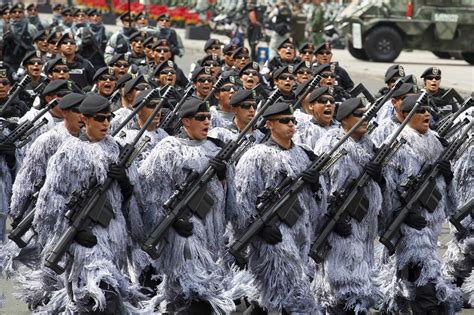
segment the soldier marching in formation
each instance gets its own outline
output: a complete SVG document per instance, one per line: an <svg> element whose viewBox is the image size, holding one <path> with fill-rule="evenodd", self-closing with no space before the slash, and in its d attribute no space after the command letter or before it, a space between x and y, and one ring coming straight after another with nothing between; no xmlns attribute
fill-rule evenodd
<svg viewBox="0 0 474 315"><path fill-rule="evenodd" d="M205 43L203 57L193 63L188 76L174 58L184 56L184 47L166 12L157 17L157 28L149 25L146 13L120 15L121 30L111 35L103 24L100 10L55 6L52 22L40 21L35 5L1 6L3 34L0 81L0 232L3 244L0 253L0 270L14 281L18 296L34 313L111 314L275 314L367 314L377 309L381 314L455 314L474 305L474 206L473 201L474 167L472 99L440 88L442 70L434 66L419 74L424 84L418 88L415 75L407 74L401 64L387 68L383 87L374 98L362 85L356 86L347 71L334 60L330 42L322 41L320 1L315 1L308 30L313 40L297 45L289 38L291 10L286 1L279 1L271 13L274 55L265 65L258 64L246 47L211 39ZM437 256L438 238L447 220L452 234L444 260ZM7 232L7 217L13 222Z"/></svg>

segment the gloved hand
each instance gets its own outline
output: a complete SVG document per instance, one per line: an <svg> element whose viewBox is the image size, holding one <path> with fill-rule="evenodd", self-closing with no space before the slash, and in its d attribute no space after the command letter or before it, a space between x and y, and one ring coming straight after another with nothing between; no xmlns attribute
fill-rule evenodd
<svg viewBox="0 0 474 315"><path fill-rule="evenodd" d="M121 167L114 163L112 163L109 167L108 176L113 179L115 179L118 183L121 189L121 192L125 200L129 198L132 195L133 191L133 187L126 173L126 169L125 167Z"/></svg>
<svg viewBox="0 0 474 315"><path fill-rule="evenodd" d="M4 143L0 144L0 155L3 155L7 164L9 168L13 168L15 166L16 160L16 154L15 156L16 151L16 147L14 143Z"/></svg>
<svg viewBox="0 0 474 315"><path fill-rule="evenodd" d="M85 247L90 248L94 247L97 243L97 239L95 235L89 230L80 230L76 235L74 239L76 243L80 245Z"/></svg>
<svg viewBox="0 0 474 315"><path fill-rule="evenodd" d="M438 166L439 170L445 179L446 183L450 183L454 176L452 171L450 162L446 160L442 160L437 163L437 168Z"/></svg>
<svg viewBox="0 0 474 315"><path fill-rule="evenodd" d="M281 242L282 242L282 235L278 227L275 226L271 224L267 224L263 228L259 233L260 237L267 243L271 245L275 245Z"/></svg>
<svg viewBox="0 0 474 315"><path fill-rule="evenodd" d="M350 223L350 220L346 220L346 221L337 222L334 228L334 232L340 236L344 238L347 238L352 235L352 227Z"/></svg>
<svg viewBox="0 0 474 315"><path fill-rule="evenodd" d="M319 182L319 173L315 171L307 169L301 173L301 175L303 179L310 187L310 188L313 192L317 192L320 188L321 186Z"/></svg>
<svg viewBox="0 0 474 315"><path fill-rule="evenodd" d="M177 221L176 219L172 225L172 226L179 235L183 237L189 237L193 235L193 223L188 220L182 219L178 219Z"/></svg>
<svg viewBox="0 0 474 315"><path fill-rule="evenodd" d="M11 224L12 229L15 229L22 220L23 217L21 215L19 216L14 219L13 220Z"/></svg>
<svg viewBox="0 0 474 315"><path fill-rule="evenodd" d="M217 178L220 180L225 180L226 178L227 165L225 163L222 159L217 157L214 157L209 160L209 163L216 171Z"/></svg>
<svg viewBox="0 0 474 315"><path fill-rule="evenodd" d="M407 216L404 221L404 223L413 228L419 230L424 229L422 228L426 227L427 223L426 219L420 214L416 212L409 212Z"/></svg>
<svg viewBox="0 0 474 315"><path fill-rule="evenodd" d="M383 183L382 166L381 164L372 162L369 162L366 166L366 170L368 175L376 182L380 184Z"/></svg>

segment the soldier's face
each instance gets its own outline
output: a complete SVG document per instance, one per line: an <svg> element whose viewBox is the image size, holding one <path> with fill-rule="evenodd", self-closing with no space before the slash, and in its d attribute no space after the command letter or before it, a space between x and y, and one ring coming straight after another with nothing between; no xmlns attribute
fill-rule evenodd
<svg viewBox="0 0 474 315"><path fill-rule="evenodd" d="M144 52L147 58L150 59L154 59L154 52L151 48L151 45L148 45L144 47Z"/></svg>
<svg viewBox="0 0 474 315"><path fill-rule="evenodd" d="M247 55L241 55L234 59L234 64L237 69L238 70L239 70L246 64L250 61L250 57Z"/></svg>
<svg viewBox="0 0 474 315"><path fill-rule="evenodd" d="M335 109L335 102L333 97L329 95L321 95L314 103L310 104L309 108L314 118L318 123L324 127L327 127L330 123L333 117Z"/></svg>
<svg viewBox="0 0 474 315"><path fill-rule="evenodd" d="M55 55L59 53L60 53L60 47L56 45L56 42L51 42L49 43L48 44L48 48L49 52L53 55Z"/></svg>
<svg viewBox="0 0 474 315"><path fill-rule="evenodd" d="M185 130L190 139L195 140L203 140L207 138L211 116L210 112L197 112L193 117L187 118L183 118L182 121Z"/></svg>
<svg viewBox="0 0 474 315"><path fill-rule="evenodd" d="M209 49L206 50L206 54L211 55L218 55L216 56L221 57L222 55L222 47L218 44L214 44L216 45L212 45Z"/></svg>
<svg viewBox="0 0 474 315"><path fill-rule="evenodd" d="M275 82L277 87L282 93L287 94L291 93L293 85L294 85L294 77L292 74L286 73L282 73Z"/></svg>
<svg viewBox="0 0 474 315"><path fill-rule="evenodd" d="M295 50L293 45L291 44L285 44L281 47L283 48L278 49L278 53L279 57L283 60L290 60L294 59L295 55Z"/></svg>
<svg viewBox="0 0 474 315"><path fill-rule="evenodd" d="M305 61L312 62L314 57L313 52L313 50L309 49L303 49L305 50L301 51L299 55L302 61Z"/></svg>
<svg viewBox="0 0 474 315"><path fill-rule="evenodd" d="M330 71L325 71L320 74L321 75L320 86L334 86L336 82L336 77L334 73Z"/></svg>
<svg viewBox="0 0 474 315"><path fill-rule="evenodd" d="M43 53L47 53L48 51L48 44L46 40L47 39L40 39L36 41L35 42L37 47L39 51L41 51Z"/></svg>
<svg viewBox="0 0 474 315"><path fill-rule="evenodd" d="M83 125L83 123L81 119L81 115L78 109L76 108L72 108L74 109L62 110L62 116L67 123L68 127L68 131L76 137L79 133L80 129Z"/></svg>
<svg viewBox="0 0 474 315"><path fill-rule="evenodd" d="M93 14L88 17L90 23L93 24L98 24L102 22L102 16L98 14Z"/></svg>
<svg viewBox="0 0 474 315"><path fill-rule="evenodd" d="M213 81L213 79L211 75L205 74L201 74L197 77L196 82L196 91L199 95L204 96L206 96L210 91L212 87Z"/></svg>
<svg viewBox="0 0 474 315"><path fill-rule="evenodd" d="M115 77L119 79L125 74L128 72L130 66L128 62L125 60L119 60L113 65L114 73Z"/></svg>
<svg viewBox="0 0 474 315"><path fill-rule="evenodd" d="M131 47L134 53L138 54L142 54L144 49L143 44L143 38L139 37L137 38L135 38L131 43Z"/></svg>
<svg viewBox="0 0 474 315"><path fill-rule="evenodd" d="M158 64L168 60L172 57L170 48L166 46L160 46L155 48L154 53L155 63L157 63Z"/></svg>
<svg viewBox="0 0 474 315"><path fill-rule="evenodd" d="M143 28L148 26L148 20L144 18L139 18L136 22L138 28Z"/></svg>
<svg viewBox="0 0 474 315"><path fill-rule="evenodd" d="M271 132L273 137L280 139L288 140L292 139L296 129L296 122L293 115L274 115L267 119L267 127Z"/></svg>
<svg viewBox="0 0 474 315"><path fill-rule="evenodd" d="M37 16L37 11L36 7L33 6L33 7L28 8L27 11L27 15L30 16Z"/></svg>
<svg viewBox="0 0 474 315"><path fill-rule="evenodd" d="M176 73L174 69L170 68L165 68L160 71L160 72L158 80L161 87L162 86L170 85L174 86L176 82Z"/></svg>
<svg viewBox="0 0 474 315"><path fill-rule="evenodd" d="M81 24L86 22L86 18L87 19L85 14L81 12L79 13L78 14L74 16L74 22L77 24Z"/></svg>
<svg viewBox="0 0 474 315"><path fill-rule="evenodd" d="M242 73L241 80L245 89L251 89L255 87L259 82L259 80L258 71L254 69L247 69Z"/></svg>
<svg viewBox="0 0 474 315"><path fill-rule="evenodd" d="M42 67L43 63L40 58L33 58L35 59L30 59L27 63L27 73L32 77L38 78L41 74Z"/></svg>
<svg viewBox="0 0 474 315"><path fill-rule="evenodd" d="M56 65L52 70L52 80L69 80L70 76L68 67L65 65Z"/></svg>
<svg viewBox="0 0 474 315"><path fill-rule="evenodd" d="M10 90L11 86L10 81L5 77L1 78L0 79L0 99L2 99L6 98L9 90Z"/></svg>
<svg viewBox="0 0 474 315"><path fill-rule="evenodd" d="M103 75L98 81L97 83L97 87L99 94L106 96L107 96L111 95L115 88L116 83L115 78L114 76L110 75Z"/></svg>
<svg viewBox="0 0 474 315"><path fill-rule="evenodd" d="M356 109L353 113L348 116L341 121L341 124L344 130L346 131L350 130L353 126L360 121L362 117L366 110L366 108L360 108ZM367 132L367 129L368 125L366 121L359 126L352 135L353 138L357 139L359 138Z"/></svg>
<svg viewBox="0 0 474 315"><path fill-rule="evenodd" d="M416 131L421 134L425 134L429 129L429 125L430 115L428 110L428 106L422 106L424 107L420 107L410 120L408 123L409 126ZM403 115L406 118L408 115L408 113L404 112Z"/></svg>
<svg viewBox="0 0 474 315"><path fill-rule="evenodd" d="M169 28L170 21L171 20L166 17L165 17L158 19L157 23L159 27L165 28Z"/></svg>
<svg viewBox="0 0 474 315"><path fill-rule="evenodd" d="M437 76L431 75L430 76L426 76L424 81L425 87L429 92L434 93L438 92L438 91L440 87L441 80L441 76Z"/></svg>
<svg viewBox="0 0 474 315"><path fill-rule="evenodd" d="M232 67L234 65L234 61L232 57L232 53L226 53L223 58L225 63L228 67Z"/></svg>
<svg viewBox="0 0 474 315"><path fill-rule="evenodd" d="M145 106L141 108L137 115L140 122L144 123L151 115L156 105L160 102L158 101L153 100L150 102ZM155 130L161 119L161 109L154 117L152 121L152 122L148 128L148 130Z"/></svg>
<svg viewBox="0 0 474 315"><path fill-rule="evenodd" d="M229 104L230 100L230 97L237 91L237 87L233 84L231 83L227 83L221 87L219 91L220 92L214 93L215 97L219 103L220 107L225 110L230 111L231 109Z"/></svg>
<svg viewBox="0 0 474 315"><path fill-rule="evenodd" d="M301 68L297 70L296 75L296 80L298 83L302 83L312 78L311 70L305 67L301 67Z"/></svg>
<svg viewBox="0 0 474 315"><path fill-rule="evenodd" d="M19 9L15 9L11 11L9 15L12 20L17 21L18 21L24 18L24 14L23 10Z"/></svg>
<svg viewBox="0 0 474 315"><path fill-rule="evenodd" d="M71 24L73 21L74 17L69 13L67 13L62 15L63 22L66 24Z"/></svg>
<svg viewBox="0 0 474 315"><path fill-rule="evenodd" d="M403 99L407 97L408 96L414 95L413 93L409 93L402 96L396 98L392 98L391 102L396 112L401 113L400 109Z"/></svg>
<svg viewBox="0 0 474 315"><path fill-rule="evenodd" d="M316 59L318 64L327 64L331 62L332 56L332 52L329 50L321 50L316 53Z"/></svg>
<svg viewBox="0 0 474 315"><path fill-rule="evenodd" d="M239 121L242 125L246 125L252 120L255 115L257 106L257 103L254 101L244 101L237 106L232 108L235 116L235 119Z"/></svg>
<svg viewBox="0 0 474 315"><path fill-rule="evenodd" d="M91 116L87 116L81 115L81 119L84 124L88 138L93 142L99 141L105 138L107 134L111 119L113 118L113 114L109 112L105 113L96 113Z"/></svg>
<svg viewBox="0 0 474 315"><path fill-rule="evenodd" d="M60 52L66 56L69 56L74 54L76 49L76 43L72 40L67 40L63 42L62 42L60 46Z"/></svg>

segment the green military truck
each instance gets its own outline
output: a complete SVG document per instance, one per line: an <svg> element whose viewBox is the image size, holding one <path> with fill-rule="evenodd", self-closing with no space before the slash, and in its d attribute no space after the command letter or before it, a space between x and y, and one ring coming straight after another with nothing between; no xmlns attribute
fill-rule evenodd
<svg viewBox="0 0 474 315"><path fill-rule="evenodd" d="M474 64L474 0L354 0L339 16L336 21L338 27L347 39L347 47L352 56L358 59L382 62L391 62L397 58L403 49L409 50L414 49L431 51L439 57L444 58L451 54L460 55L470 64Z"/></svg>

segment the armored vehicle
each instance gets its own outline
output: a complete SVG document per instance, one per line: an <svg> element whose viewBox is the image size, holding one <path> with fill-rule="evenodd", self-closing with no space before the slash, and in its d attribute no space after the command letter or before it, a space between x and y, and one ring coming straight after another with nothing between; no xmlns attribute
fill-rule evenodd
<svg viewBox="0 0 474 315"><path fill-rule="evenodd" d="M439 57L445 57L451 54L459 54L469 63L474 65L474 0L354 0L341 14L336 21L338 27L347 38L347 47L352 56L359 59L383 62L391 62L399 56L400 52L404 49L408 50L415 49L431 51Z"/></svg>

